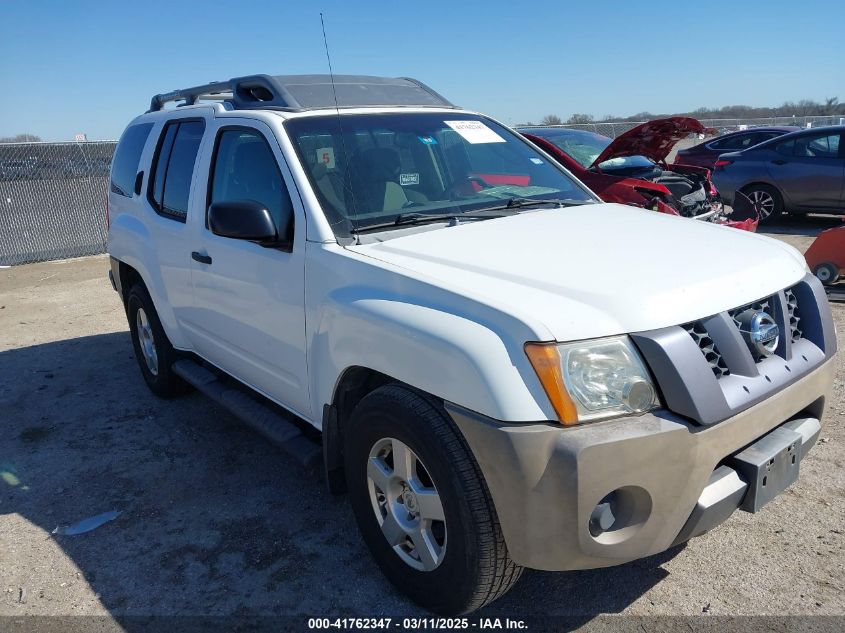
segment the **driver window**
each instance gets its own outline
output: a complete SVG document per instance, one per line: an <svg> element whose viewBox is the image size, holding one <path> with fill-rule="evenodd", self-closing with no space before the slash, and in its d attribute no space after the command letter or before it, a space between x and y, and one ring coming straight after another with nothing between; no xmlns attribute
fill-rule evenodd
<svg viewBox="0 0 845 633"><path fill-rule="evenodd" d="M212 166L212 181L209 205L218 202L241 200L252 200L264 204L279 228L282 224L281 217L290 217L292 203L272 150L264 137L258 131L239 129L225 129L219 134Z"/></svg>

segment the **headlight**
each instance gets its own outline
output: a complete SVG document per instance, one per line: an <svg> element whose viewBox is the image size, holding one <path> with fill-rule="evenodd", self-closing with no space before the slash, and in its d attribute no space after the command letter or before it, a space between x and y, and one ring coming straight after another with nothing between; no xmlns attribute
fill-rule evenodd
<svg viewBox="0 0 845 633"><path fill-rule="evenodd" d="M563 344L547 343L530 343L525 346L526 353L562 423L570 425L625 415L641 414L660 406L660 402L648 371L640 355L627 336L609 338Z"/></svg>

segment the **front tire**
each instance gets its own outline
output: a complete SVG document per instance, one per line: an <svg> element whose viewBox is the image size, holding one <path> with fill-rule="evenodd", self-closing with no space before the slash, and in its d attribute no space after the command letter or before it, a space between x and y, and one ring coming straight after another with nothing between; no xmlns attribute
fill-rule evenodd
<svg viewBox="0 0 845 633"><path fill-rule="evenodd" d="M520 577L522 569L510 559L492 500L480 470L462 436L440 405L427 397L400 385L386 385L366 396L356 408L345 431L345 467L351 502L363 538L384 575L415 602L435 612L446 615L468 613L488 604L508 591Z"/></svg>
<svg viewBox="0 0 845 633"><path fill-rule="evenodd" d="M135 356L144 379L151 391L161 398L168 398L183 394L190 390L190 386L172 371L172 364L180 357L170 343L163 329L149 293L143 285L136 284L130 289L127 300L127 314Z"/></svg>

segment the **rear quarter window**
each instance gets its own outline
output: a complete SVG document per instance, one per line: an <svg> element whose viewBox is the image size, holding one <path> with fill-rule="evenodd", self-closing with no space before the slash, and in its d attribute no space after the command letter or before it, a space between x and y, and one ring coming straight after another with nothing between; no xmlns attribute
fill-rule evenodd
<svg viewBox="0 0 845 633"><path fill-rule="evenodd" d="M205 122L200 120L177 120L167 124L163 131L153 169L149 199L150 203L160 215L185 222L188 209L190 188L199 147L205 130Z"/></svg>
<svg viewBox="0 0 845 633"><path fill-rule="evenodd" d="M153 123L144 123L130 126L126 129L119 142L112 163L110 188L111 192L127 197L133 197L136 176L139 169L140 158L152 127Z"/></svg>

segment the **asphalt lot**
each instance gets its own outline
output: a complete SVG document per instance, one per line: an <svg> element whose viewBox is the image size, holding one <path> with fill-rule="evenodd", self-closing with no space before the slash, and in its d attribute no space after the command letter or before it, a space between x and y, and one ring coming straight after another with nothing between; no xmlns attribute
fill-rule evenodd
<svg viewBox="0 0 845 633"><path fill-rule="evenodd" d="M319 478L296 467L282 452L197 393L172 401L158 400L147 391L136 366L122 309L106 278L106 256L0 269L0 615L106 615L119 622L138 615L423 615L383 579L358 536L347 500L329 496ZM541 614L578 616L585 623L598 614L662 615L845 614L845 423L845 355L839 354L833 399L821 440L801 466L801 480L757 515L737 512L727 524L679 549L616 568L570 573L527 572L516 588L481 614L492 616ZM840 223L830 218L810 218L773 228L773 235L805 249L819 229ZM118 519L81 536L50 535L54 528L111 510L120 511ZM845 344L845 304L833 305L841 346Z"/></svg>

